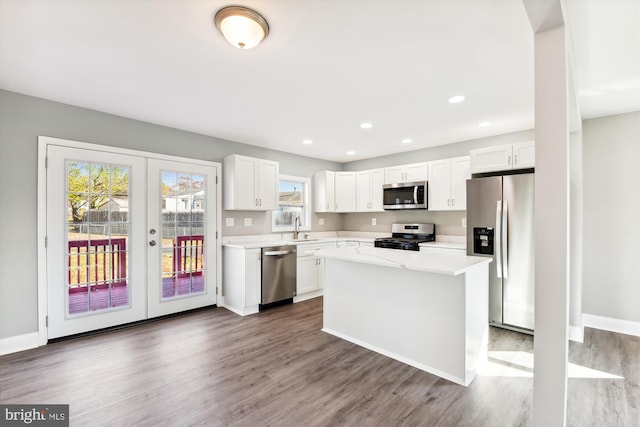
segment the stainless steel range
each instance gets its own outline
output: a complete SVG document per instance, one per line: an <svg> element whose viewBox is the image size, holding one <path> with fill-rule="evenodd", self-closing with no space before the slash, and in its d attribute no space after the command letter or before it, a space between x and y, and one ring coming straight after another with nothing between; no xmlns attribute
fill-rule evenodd
<svg viewBox="0 0 640 427"><path fill-rule="evenodd" d="M419 243L435 241L435 224L431 223L417 224L402 224L394 223L392 226L392 237L388 238L377 238L374 242L374 247L419 251Z"/></svg>

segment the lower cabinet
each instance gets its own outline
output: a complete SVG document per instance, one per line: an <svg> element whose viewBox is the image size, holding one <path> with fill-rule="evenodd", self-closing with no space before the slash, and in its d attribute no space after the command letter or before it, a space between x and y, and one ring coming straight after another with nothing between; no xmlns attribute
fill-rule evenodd
<svg viewBox="0 0 640 427"><path fill-rule="evenodd" d="M337 247L335 243L321 243L323 244L309 245L307 244L303 245L299 244L297 250L297 276L296 291L297 295L294 299L294 302L302 301L311 298L322 295L322 290L324 287L325 278L324 269L324 258L320 257L315 254L317 250Z"/></svg>
<svg viewBox="0 0 640 427"><path fill-rule="evenodd" d="M258 312L261 299L261 248L250 249L230 247L223 247L223 290L224 306L230 310L238 314L243 315L253 314Z"/></svg>

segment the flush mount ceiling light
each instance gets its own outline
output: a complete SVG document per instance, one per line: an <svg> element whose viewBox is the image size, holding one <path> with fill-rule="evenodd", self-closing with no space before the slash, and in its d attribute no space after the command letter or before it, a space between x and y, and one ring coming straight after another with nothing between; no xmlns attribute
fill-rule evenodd
<svg viewBox="0 0 640 427"><path fill-rule="evenodd" d="M306 145L310 145L314 142L310 139L305 139L301 142L304 142L302 143Z"/></svg>
<svg viewBox="0 0 640 427"><path fill-rule="evenodd" d="M492 125L492 123L488 121L486 121L478 123L478 127L487 127Z"/></svg>
<svg viewBox="0 0 640 427"><path fill-rule="evenodd" d="M408 144L412 142L412 139L408 138L404 138L406 139L402 139L401 142L403 144Z"/></svg>
<svg viewBox="0 0 640 427"><path fill-rule="evenodd" d="M465 98L463 95L457 95L450 97L448 100L449 103L453 104L463 102Z"/></svg>
<svg viewBox="0 0 640 427"><path fill-rule="evenodd" d="M269 26L266 20L260 14L249 8L238 6L229 6L221 9L215 14L214 21L216 26L230 44L241 49L251 49L260 43L269 34Z"/></svg>
<svg viewBox="0 0 640 427"><path fill-rule="evenodd" d="M368 129L372 127L372 123L366 122L365 122L360 125L360 127L363 129Z"/></svg>

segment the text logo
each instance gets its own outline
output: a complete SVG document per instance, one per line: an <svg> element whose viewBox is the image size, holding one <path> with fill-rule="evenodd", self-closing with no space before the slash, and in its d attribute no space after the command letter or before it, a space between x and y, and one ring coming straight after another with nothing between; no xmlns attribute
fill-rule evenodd
<svg viewBox="0 0 640 427"><path fill-rule="evenodd" d="M36 404L13 404L11 405L0 405L0 421L2 426L27 426L50 427L69 427L69 405L63 404L54 404L50 405Z"/></svg>

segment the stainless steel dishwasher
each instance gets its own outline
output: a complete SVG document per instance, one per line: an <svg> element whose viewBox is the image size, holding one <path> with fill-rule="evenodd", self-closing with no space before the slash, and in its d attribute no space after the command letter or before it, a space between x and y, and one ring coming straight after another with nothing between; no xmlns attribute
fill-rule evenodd
<svg viewBox="0 0 640 427"><path fill-rule="evenodd" d="M266 247L262 249L261 276L261 301L260 310L273 306L293 302L296 290L297 262L297 253L295 245L285 245L287 246Z"/></svg>

